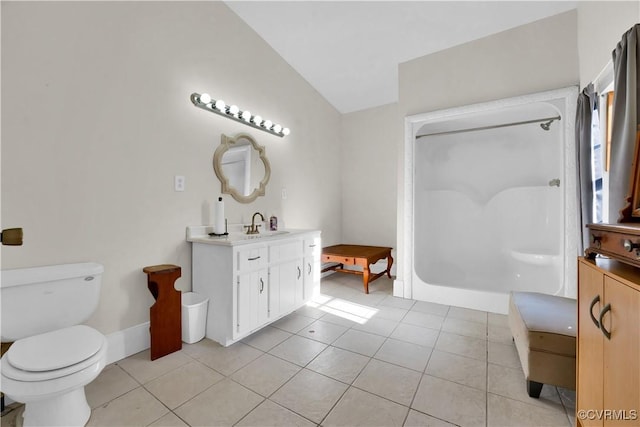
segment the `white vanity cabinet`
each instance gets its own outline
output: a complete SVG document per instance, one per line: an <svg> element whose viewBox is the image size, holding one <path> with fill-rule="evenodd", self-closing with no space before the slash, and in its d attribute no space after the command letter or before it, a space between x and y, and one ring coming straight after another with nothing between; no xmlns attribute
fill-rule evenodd
<svg viewBox="0 0 640 427"><path fill-rule="evenodd" d="M197 233L205 227L188 227L186 239L192 243L192 271L193 291L209 298L206 332L207 337L227 346L301 307L315 295L319 294L321 240L319 231L287 231L272 235L254 236L236 235L225 238L211 238L205 233Z"/></svg>

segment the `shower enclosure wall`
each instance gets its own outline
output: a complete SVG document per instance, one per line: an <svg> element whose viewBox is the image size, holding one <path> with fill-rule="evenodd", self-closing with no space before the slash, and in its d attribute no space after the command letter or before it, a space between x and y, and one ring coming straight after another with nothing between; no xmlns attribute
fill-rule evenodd
<svg viewBox="0 0 640 427"><path fill-rule="evenodd" d="M402 275L394 290L394 294L416 299L503 313L507 312L509 291L533 291L556 295L575 296L575 267L577 252L577 230L575 176L574 123L576 87L407 117L407 140L405 146L405 186L404 217L404 259Z"/></svg>

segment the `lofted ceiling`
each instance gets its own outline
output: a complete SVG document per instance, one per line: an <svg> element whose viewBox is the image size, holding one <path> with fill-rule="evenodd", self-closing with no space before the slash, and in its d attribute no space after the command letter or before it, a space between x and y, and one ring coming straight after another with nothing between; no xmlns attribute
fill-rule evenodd
<svg viewBox="0 0 640 427"><path fill-rule="evenodd" d="M227 5L256 32L341 113L357 111L398 101L398 64L410 60L576 8L578 1L262 1L226 1Z"/></svg>

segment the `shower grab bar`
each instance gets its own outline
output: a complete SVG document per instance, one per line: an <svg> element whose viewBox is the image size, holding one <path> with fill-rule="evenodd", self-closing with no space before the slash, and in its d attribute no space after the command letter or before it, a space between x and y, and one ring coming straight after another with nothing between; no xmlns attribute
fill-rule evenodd
<svg viewBox="0 0 640 427"><path fill-rule="evenodd" d="M416 140L424 137L444 135L462 133L481 130L486 130L514 126L526 124L546 122L546 127L543 127L543 129L548 130L549 124L555 120L561 120L561 116L554 116L556 117L551 117L510 123L495 125L486 126L471 128L449 131L437 132L428 134L418 135L416 136Z"/></svg>

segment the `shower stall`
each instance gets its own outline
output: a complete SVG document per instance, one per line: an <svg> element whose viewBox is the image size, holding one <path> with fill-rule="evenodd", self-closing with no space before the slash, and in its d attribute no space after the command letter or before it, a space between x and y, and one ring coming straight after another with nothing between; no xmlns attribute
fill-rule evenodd
<svg viewBox="0 0 640 427"><path fill-rule="evenodd" d="M562 296L575 296L575 269L578 233L574 133L576 87L407 117L405 152L404 212L403 221L404 260L401 279L393 293L405 297L502 313L507 313L509 291L533 291Z"/></svg>

